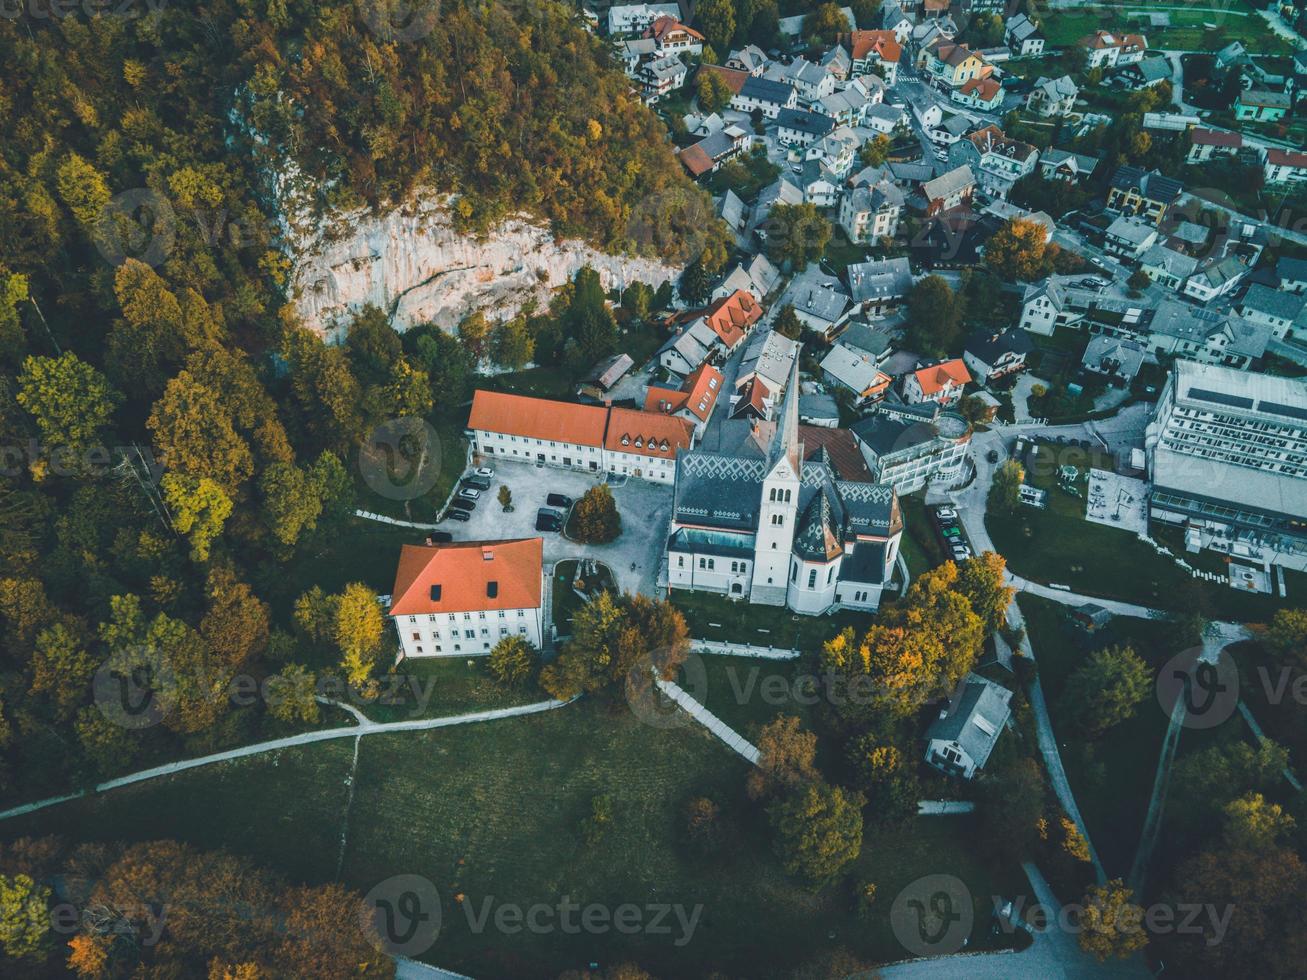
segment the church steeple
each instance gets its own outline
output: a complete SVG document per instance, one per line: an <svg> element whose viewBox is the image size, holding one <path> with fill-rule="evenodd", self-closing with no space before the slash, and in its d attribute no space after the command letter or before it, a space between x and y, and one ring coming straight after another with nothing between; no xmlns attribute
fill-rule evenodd
<svg viewBox="0 0 1307 980"><path fill-rule="evenodd" d="M798 409L799 393L799 358L796 350L796 356L792 364L790 375L783 398L776 427L768 453L768 472L772 471L781 459L787 460L793 473L797 475L801 472L803 448L799 438L799 413Z"/></svg>

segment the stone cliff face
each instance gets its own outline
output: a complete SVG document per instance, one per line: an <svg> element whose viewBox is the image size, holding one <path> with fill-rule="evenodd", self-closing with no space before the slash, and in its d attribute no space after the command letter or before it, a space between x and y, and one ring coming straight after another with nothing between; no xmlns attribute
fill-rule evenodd
<svg viewBox="0 0 1307 980"><path fill-rule="evenodd" d="M641 280L655 287L678 276L680 271L653 259L604 255L580 240L555 240L550 231L523 218L509 220L481 241L454 230L443 200L436 200L377 216L361 213L332 224L347 231L334 239L322 234L302 241L294 262L293 293L301 320L333 340L339 340L351 314L370 303L389 313L393 326L400 331L428 321L450 330L468 314L481 309L491 320L514 316L533 297L543 308L551 291L571 279L582 266L595 267L607 289Z"/></svg>

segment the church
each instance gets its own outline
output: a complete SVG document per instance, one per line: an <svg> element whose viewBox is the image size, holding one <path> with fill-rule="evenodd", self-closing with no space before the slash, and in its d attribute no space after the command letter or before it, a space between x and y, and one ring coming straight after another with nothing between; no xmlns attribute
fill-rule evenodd
<svg viewBox="0 0 1307 980"><path fill-rule="evenodd" d="M708 591L814 616L839 608L876 611L897 559L904 522L895 490L874 480L847 430L800 426L798 415L799 380L796 358L781 407L773 420L728 420L698 448L678 454L673 508L667 548L668 590Z"/></svg>

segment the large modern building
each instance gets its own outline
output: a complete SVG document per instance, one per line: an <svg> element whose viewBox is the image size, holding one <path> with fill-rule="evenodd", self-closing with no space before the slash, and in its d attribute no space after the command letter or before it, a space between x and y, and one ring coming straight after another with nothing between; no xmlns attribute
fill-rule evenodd
<svg viewBox="0 0 1307 980"><path fill-rule="evenodd" d="M971 427L961 415L943 410L933 402L910 405L881 402L876 412L858 421L852 428L854 438L873 479L894 488L899 493L912 493L932 482L948 486L963 478L972 432Z"/></svg>
<svg viewBox="0 0 1307 980"><path fill-rule="evenodd" d="M521 636L539 649L543 633L543 542L541 538L462 542L433 545L406 545L402 546L389 612L396 628L404 658L486 656L501 639L511 635Z"/></svg>
<svg viewBox="0 0 1307 980"><path fill-rule="evenodd" d="M1190 551L1209 548L1268 567L1274 565L1307 571L1307 381L1250 373L1221 366L1177 360L1160 397L1155 417L1147 429L1146 448L1151 483L1150 518L1155 522L1183 528Z"/></svg>
<svg viewBox="0 0 1307 980"><path fill-rule="evenodd" d="M678 460L674 501L667 548L668 590L709 591L764 605L786 606L798 613L817 615L836 608L875 610L895 567L903 525L897 495L891 487L873 482L845 430L807 428L799 426L797 362L775 421L732 422L717 448L682 453ZM804 444L811 438L816 450Z"/></svg>

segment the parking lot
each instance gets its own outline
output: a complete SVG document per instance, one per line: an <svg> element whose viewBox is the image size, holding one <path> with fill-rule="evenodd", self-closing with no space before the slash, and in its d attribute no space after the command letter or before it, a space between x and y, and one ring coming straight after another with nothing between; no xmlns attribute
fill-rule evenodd
<svg viewBox="0 0 1307 980"><path fill-rule="evenodd" d="M973 556L973 551L956 509L950 506L936 506L928 508L935 526L935 532L943 547L944 553L957 562Z"/></svg>
<svg viewBox="0 0 1307 980"><path fill-rule="evenodd" d="M496 470L489 490L481 494L468 522L460 522L447 518L439 525L457 541L505 539L541 536L544 540L544 560L547 567L564 558L591 557L604 561L612 569L622 590L655 594L655 584L665 543L672 502L672 486L631 479L620 485L610 485L622 520L622 533L615 542L603 545L589 545L568 541L561 533L535 531L536 515L550 493L560 493L577 500L594 484L602 481L603 475L497 459L480 461ZM500 485L507 485L512 493L512 511L505 514L497 499Z"/></svg>

